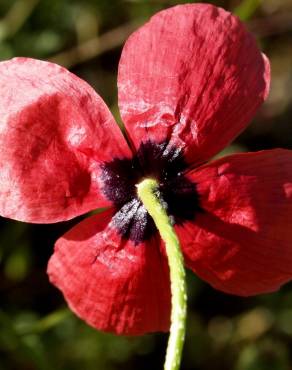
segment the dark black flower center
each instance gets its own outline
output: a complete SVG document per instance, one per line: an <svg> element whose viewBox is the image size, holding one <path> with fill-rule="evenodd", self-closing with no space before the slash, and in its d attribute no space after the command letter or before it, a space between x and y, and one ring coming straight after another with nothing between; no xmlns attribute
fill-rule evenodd
<svg viewBox="0 0 292 370"><path fill-rule="evenodd" d="M157 143L150 141L142 143L136 154L130 159L115 159L103 165L102 179L104 184L103 191L107 198L113 202L117 211L113 219L114 225L122 236L133 241L137 244L150 238L157 231L153 221L137 196L136 185L146 178L152 178L157 180L159 184L159 194L166 207L168 215L172 218L173 223L180 224L187 220L191 220L195 218L196 213L200 210L199 199L195 184L189 181L184 175L187 165L184 159L182 151L174 146L170 146L167 142Z"/></svg>

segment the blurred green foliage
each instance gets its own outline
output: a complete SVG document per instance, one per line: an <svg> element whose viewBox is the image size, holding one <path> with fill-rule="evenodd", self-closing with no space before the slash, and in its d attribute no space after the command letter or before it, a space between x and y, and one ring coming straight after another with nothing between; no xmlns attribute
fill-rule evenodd
<svg viewBox="0 0 292 370"><path fill-rule="evenodd" d="M54 241L79 220L53 225L32 225L1 219L0 226L0 297L1 301L0 320L0 370L75 370L158 369L162 368L167 335L159 334L129 338L110 335L95 331L77 318L68 310L60 293L50 285L46 276L46 263L53 250ZM98 90L119 120L116 98L116 73L122 45L129 33L157 11L185 1L159 0L0 0L0 59L6 59L16 56L26 56L57 61L70 68ZM182 370L292 370L292 291L290 283L277 293L250 298L233 297L216 291L190 273L188 275L189 301L189 312L186 343L183 358ZM235 12L245 21L271 60L273 76L270 98L258 114L252 126L241 135L234 144L225 150L224 154L236 151L257 150L278 147L292 148L292 94L292 0L231 0L221 1L209 1Z"/></svg>

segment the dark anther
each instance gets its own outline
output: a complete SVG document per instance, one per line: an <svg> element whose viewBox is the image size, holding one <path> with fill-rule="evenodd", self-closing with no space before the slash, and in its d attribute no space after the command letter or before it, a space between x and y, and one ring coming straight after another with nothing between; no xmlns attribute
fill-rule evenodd
<svg viewBox="0 0 292 370"><path fill-rule="evenodd" d="M136 184L140 183L144 178L153 178L157 180L160 185L158 190L161 198L167 209L168 214L176 224L180 224L187 220L192 220L200 210L199 199L195 184L191 182L185 177L184 172L187 167L182 151L174 146L170 146L167 142L157 143L150 141L142 143L135 156L130 159L123 159L117 158L103 165L102 179L104 184L103 191L107 198L113 202L117 210L113 220L114 224L123 237L127 238L133 241L137 244L150 238L156 231L155 225L140 201L137 197L136 188Z"/></svg>

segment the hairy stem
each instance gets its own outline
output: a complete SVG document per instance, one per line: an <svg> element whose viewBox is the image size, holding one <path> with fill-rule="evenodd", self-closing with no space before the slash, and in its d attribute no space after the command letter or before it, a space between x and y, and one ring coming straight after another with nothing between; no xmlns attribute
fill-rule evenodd
<svg viewBox="0 0 292 370"><path fill-rule="evenodd" d="M163 204L160 199L157 180L152 179L146 179L137 185L138 195L150 215L153 219L162 239L165 244L170 272L172 302L171 321L170 333L165 361L164 370L178 370L181 362L181 357L185 334L186 310L186 302L187 304L185 273L182 254L179 241L169 218Z"/></svg>

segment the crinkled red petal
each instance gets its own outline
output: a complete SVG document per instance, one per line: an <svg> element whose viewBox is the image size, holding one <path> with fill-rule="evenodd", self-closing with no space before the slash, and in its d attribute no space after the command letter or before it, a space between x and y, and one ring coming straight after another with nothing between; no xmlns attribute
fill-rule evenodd
<svg viewBox="0 0 292 370"><path fill-rule="evenodd" d="M90 325L100 330L129 335L140 335L148 332L165 331L169 330L170 314L170 287L168 266L166 259L160 252L160 241L154 238L149 242L136 245L130 241L122 240L110 222L112 214L108 212L90 217L82 222L57 241L54 254L49 261L48 270L50 281L62 291L66 300L73 311Z"/></svg>
<svg viewBox="0 0 292 370"><path fill-rule="evenodd" d="M189 162L201 163L222 149L245 128L268 93L270 74L269 63L266 57L260 53L253 37L237 17L222 9L208 4L186 4L167 9L152 17L150 21L131 36L125 45L120 62L118 80L120 112L128 131L136 147L143 141L151 139L157 142L169 139L171 143L184 149Z"/></svg>
<svg viewBox="0 0 292 370"><path fill-rule="evenodd" d="M130 155L127 145L111 114L102 100L88 84L61 67L54 64L26 58L17 58L10 61L0 63L0 106L1 124L0 147L0 215L14 219L32 222L54 222L71 218L98 207L108 206L109 203L102 194L99 183L100 163L110 160L114 157Z"/></svg>
<svg viewBox="0 0 292 370"><path fill-rule="evenodd" d="M187 265L202 278L218 289L229 293L246 296L277 290L281 285L292 279L292 151L280 149L253 153L234 155L215 161L190 173L189 178L196 183L200 196L203 213L197 215L195 222L175 227L182 242Z"/></svg>

